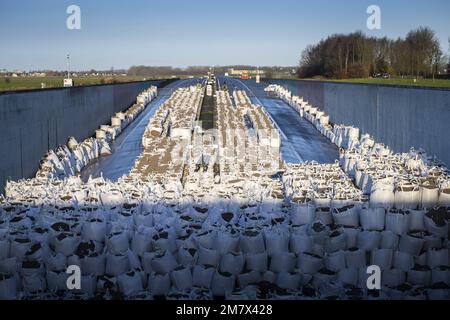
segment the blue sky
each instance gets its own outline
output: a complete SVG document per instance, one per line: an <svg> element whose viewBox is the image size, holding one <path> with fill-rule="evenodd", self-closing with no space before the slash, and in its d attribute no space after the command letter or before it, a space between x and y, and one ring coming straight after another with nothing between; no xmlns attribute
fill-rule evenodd
<svg viewBox="0 0 450 320"><path fill-rule="evenodd" d="M359 30L374 36L404 37L409 30L422 26L428 26L435 30L442 43L442 48L447 54L450 31L450 1L446 0L237 0L131 0L125 1L105 0L0 0L0 69L65 69L65 55L70 52L73 69L80 70L91 69L127 68L132 65L170 65L174 66L248 64L257 65L296 65L304 48L333 33L347 33ZM366 28L366 8L372 4L380 5L382 12L382 30L370 31ZM66 9L71 3L81 7L81 30L67 30L66 25Z"/></svg>

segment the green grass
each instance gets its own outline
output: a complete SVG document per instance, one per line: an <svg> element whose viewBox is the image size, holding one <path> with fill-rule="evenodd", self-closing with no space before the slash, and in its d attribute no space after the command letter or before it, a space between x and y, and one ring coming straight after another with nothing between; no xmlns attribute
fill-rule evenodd
<svg viewBox="0 0 450 320"><path fill-rule="evenodd" d="M45 83L45 88L56 88L63 87L63 81L64 77L22 77L14 78L10 77L9 80L0 77L0 92L3 91L26 90L33 89L41 89L41 83ZM144 77L122 76L117 76L113 78L111 77L80 77L74 78L75 86L90 85L95 85L105 83L111 83L113 80L121 83L123 82L127 82L144 80Z"/></svg>
<svg viewBox="0 0 450 320"><path fill-rule="evenodd" d="M425 87L446 88L450 88L450 79L419 79L415 83L413 79L387 79L379 78L357 79L347 79L343 80L325 79L301 79L295 78L298 80L323 81L327 81L347 83L366 84L392 85L407 86ZM288 78L282 78L284 79L293 80L294 78L290 77Z"/></svg>

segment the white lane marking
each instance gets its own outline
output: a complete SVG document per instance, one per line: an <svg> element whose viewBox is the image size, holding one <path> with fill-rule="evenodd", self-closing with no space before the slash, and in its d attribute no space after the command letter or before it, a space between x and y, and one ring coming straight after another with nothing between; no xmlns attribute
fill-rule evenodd
<svg viewBox="0 0 450 320"><path fill-rule="evenodd" d="M288 139L284 132L283 132L278 124L272 117L268 111L266 110L269 117L275 125L280 133L281 133L284 139L291 150L296 156L299 162L302 163L304 162L303 158L299 155L297 151L293 148L291 143ZM260 100L247 85L240 80L236 79L233 80L235 80L242 84L255 98L259 104L260 105L265 108L265 107L261 102Z"/></svg>

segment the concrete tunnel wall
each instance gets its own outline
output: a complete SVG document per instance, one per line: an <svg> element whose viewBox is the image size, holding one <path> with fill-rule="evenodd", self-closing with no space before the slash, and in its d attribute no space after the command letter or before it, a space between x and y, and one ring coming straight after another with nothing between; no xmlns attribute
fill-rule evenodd
<svg viewBox="0 0 450 320"><path fill-rule="evenodd" d="M72 136L81 141L93 135L100 125L110 123L111 116L117 112L125 110L134 103L138 94L152 85L164 85L165 81L156 80L152 81L136 82L121 84L91 86L6 93L0 94L0 150L2 150L0 160L0 193L3 193L7 180L16 180L33 177L39 168L39 162L48 150L53 149L67 142L68 138Z"/></svg>
<svg viewBox="0 0 450 320"><path fill-rule="evenodd" d="M285 86L296 95L302 96L311 104L320 108L328 113L332 122L339 124L352 125L360 128L362 133L368 133L375 137L376 141L384 143L396 152L407 152L413 147L417 149L422 148L430 155L435 156L450 167L450 89L444 89L375 85L335 83L337 82L294 80L270 80L269 82Z"/></svg>

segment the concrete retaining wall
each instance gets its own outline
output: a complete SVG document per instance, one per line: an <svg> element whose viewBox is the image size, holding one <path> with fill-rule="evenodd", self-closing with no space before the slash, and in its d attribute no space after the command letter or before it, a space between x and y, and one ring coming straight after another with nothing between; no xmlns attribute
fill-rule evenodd
<svg viewBox="0 0 450 320"><path fill-rule="evenodd" d="M428 154L436 156L450 167L450 90L444 89L355 84L315 81L271 80L268 82L284 85L296 95L302 96L312 104L319 107L329 113L332 122L336 123L356 126L360 128L363 133L368 133L374 136L376 140L389 146L396 152L408 152L412 147L425 149Z"/></svg>
<svg viewBox="0 0 450 320"><path fill-rule="evenodd" d="M67 142L68 137L72 136L81 141L95 134L95 130L101 125L109 123L112 115L131 106L140 92L152 85L164 85L166 81L146 81L121 84L90 86L61 89L38 90L23 92L16 92L0 94L0 193L2 193L7 180L15 180L33 177L39 167L39 162L47 151Z"/></svg>

